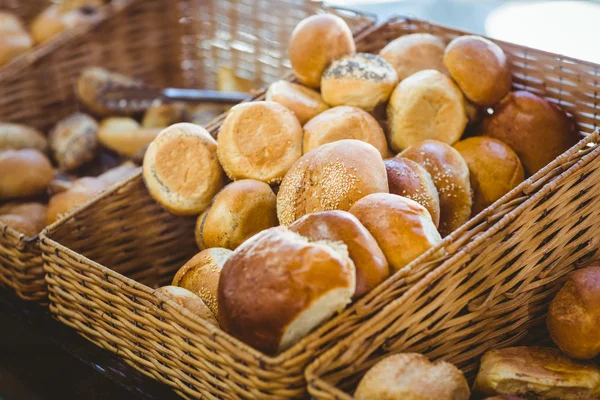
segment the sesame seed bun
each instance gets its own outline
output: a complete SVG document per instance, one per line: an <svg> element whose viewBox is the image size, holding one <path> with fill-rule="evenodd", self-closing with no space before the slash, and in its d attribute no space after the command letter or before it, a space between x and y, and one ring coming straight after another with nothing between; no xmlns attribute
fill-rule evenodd
<svg viewBox="0 0 600 400"><path fill-rule="evenodd" d="M197 296L188 290L181 287L173 286L165 286L156 290L155 293L160 293L178 304L212 325L219 327L217 320L204 302Z"/></svg>
<svg viewBox="0 0 600 400"><path fill-rule="evenodd" d="M281 80L271 84L266 94L266 100L275 102L284 106L293 112L298 119L301 125L303 125L315 116L328 109L329 107L323 100L318 92L298 84L293 83L285 80Z"/></svg>
<svg viewBox="0 0 600 400"><path fill-rule="evenodd" d="M391 64L397 72L400 81L417 72L429 69L433 69L443 73L447 72L443 62L444 52L446 45L440 37L425 33L416 33L399 37L388 44L380 51L379 55Z"/></svg>

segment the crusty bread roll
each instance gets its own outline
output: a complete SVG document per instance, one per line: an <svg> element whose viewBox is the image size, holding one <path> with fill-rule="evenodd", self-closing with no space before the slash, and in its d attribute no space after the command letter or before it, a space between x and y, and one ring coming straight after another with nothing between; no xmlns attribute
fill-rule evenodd
<svg viewBox="0 0 600 400"><path fill-rule="evenodd" d="M75 181L70 189L64 192L59 193L51 197L48 204L47 217L46 224L49 225L56 221L73 209L83 204L107 188L107 185L98 178L90 177L84 177Z"/></svg>
<svg viewBox="0 0 600 400"><path fill-rule="evenodd" d="M573 121L561 110L546 100L526 91L517 91L508 94L494 109L494 114L485 117L480 130L480 134L498 139L510 146L516 152L528 173L533 174L545 166L576 143L578 139Z"/></svg>
<svg viewBox="0 0 600 400"><path fill-rule="evenodd" d="M363 141L372 145L379 151L382 157L387 157L389 154L386 137L381 127L375 118L370 114L360 108L347 106L338 106L323 112L312 119L304 125L303 149L303 153L307 153L324 144L344 139L354 139Z"/></svg>
<svg viewBox="0 0 600 400"><path fill-rule="evenodd" d="M96 116L114 116L116 111L106 107L99 101L101 94L111 86L133 86L140 85L140 82L128 76L114 72L98 67L88 67L83 70L77 80L76 89L76 93L80 101ZM122 110L118 114L126 114L126 110Z"/></svg>
<svg viewBox="0 0 600 400"><path fill-rule="evenodd" d="M277 211L279 222L283 225L289 225L303 215L315 212L339 209L347 211L357 200L371 193L388 192L387 176L384 164L380 154L372 145L356 140L341 140L323 145L303 156L294 164L281 183L277 197Z"/></svg>
<svg viewBox="0 0 600 400"><path fill-rule="evenodd" d="M458 141L463 133L467 123L464 98L457 86L446 75L434 70L424 70L412 75L405 79L395 88L388 103L387 110L390 144L393 150L398 152L422 141L428 139L441 141L445 143L452 144Z"/></svg>
<svg viewBox="0 0 600 400"><path fill-rule="evenodd" d="M426 169L431 176L439 195L440 205L440 218L439 231L443 238L468 221L471 215L472 203L472 195L468 165L457 150L446 144L435 140L426 140L403 151L400 156L416 162Z"/></svg>
<svg viewBox="0 0 600 400"><path fill-rule="evenodd" d="M370 400L374 399L387 400L468 400L470 395L469 386L462 372L452 364L442 361L432 363L425 356L415 353L394 354L383 359L369 369L360 382L354 394L356 400Z"/></svg>
<svg viewBox="0 0 600 400"><path fill-rule="evenodd" d="M148 108L144 114L141 125L145 128L164 128L176 123L185 122L187 117L187 107L185 103L171 103L167 104L160 104Z"/></svg>
<svg viewBox="0 0 600 400"><path fill-rule="evenodd" d="M60 171L71 171L81 166L94 158L97 146L98 125L94 119L88 115L82 113L76 112L58 122L51 131L49 135L49 144Z"/></svg>
<svg viewBox="0 0 600 400"><path fill-rule="evenodd" d="M29 34L25 29L19 17L9 12L0 11L0 67L14 58L30 49L33 45L33 41Z"/></svg>
<svg viewBox="0 0 600 400"><path fill-rule="evenodd" d="M319 93L307 87L284 80L279 80L270 85L266 94L266 100L281 104L290 110L295 114L301 125L303 125L311 119L330 107L324 102Z"/></svg>
<svg viewBox="0 0 600 400"><path fill-rule="evenodd" d="M569 356L580 359L591 359L600 354L600 267L588 267L574 272L570 275L562 288L550 304L547 319L547 326L554 343Z"/></svg>
<svg viewBox="0 0 600 400"><path fill-rule="evenodd" d="M377 193L366 196L359 200L350 208L349 212L356 216L360 221L374 237L388 260L392 274L398 271L427 250L441 242L441 238L434 224L428 211L418 203L410 199L400 196L387 193Z"/></svg>
<svg viewBox="0 0 600 400"><path fill-rule="evenodd" d="M220 247L233 250L253 235L261 231L278 225L276 202L276 197L268 184L260 181L246 179L233 182L224 187L214 198L210 207L200 220L201 238L204 248Z"/></svg>
<svg viewBox="0 0 600 400"><path fill-rule="evenodd" d="M9 149L18 150L28 148L35 149L43 153L45 153L48 149L48 145L46 137L38 130L25 125L9 123L0 123L0 151Z"/></svg>
<svg viewBox="0 0 600 400"><path fill-rule="evenodd" d="M137 122L131 118L125 117L110 117L102 120L99 127L98 134L98 139L105 147L125 156L133 157L138 151L152 142L164 128L154 127L145 128L140 126Z"/></svg>
<svg viewBox="0 0 600 400"><path fill-rule="evenodd" d="M340 17L330 14L319 14L304 19L293 30L289 45L289 56L294 73L299 82L309 87L318 88L321 82L321 76L331 62L348 54L354 53L356 49L352 33L346 22Z"/></svg>
<svg viewBox="0 0 600 400"><path fill-rule="evenodd" d="M53 171L51 163L45 155L34 149L24 149L20 150L8 150L0 151L0 200L17 198L21 198L43 194L53 178Z"/></svg>
<svg viewBox="0 0 600 400"><path fill-rule="evenodd" d="M512 79L509 62L503 50L495 43L482 37L469 35L456 38L446 46L443 62L450 74L469 100L480 106L489 107L500 101L509 91L511 87Z"/></svg>
<svg viewBox="0 0 600 400"><path fill-rule="evenodd" d="M213 197L224 185L225 177L222 169L217 159L217 143L204 128L190 123L179 123L164 129L149 146L144 157L143 168L144 180L152 197L164 207L176 215L192 215L200 213L209 205Z"/></svg>
<svg viewBox="0 0 600 400"><path fill-rule="evenodd" d="M480 368L473 387L474 392L489 396L494 395L509 395L522 396L526 398L555 399L575 399L596 398L600 393L600 370L595 363L576 361L565 356L557 349L546 347L515 347L487 351L481 359Z"/></svg>
<svg viewBox="0 0 600 400"><path fill-rule="evenodd" d="M35 237L46 225L46 212L47 208L44 204L33 202L28 203L10 203L0 206L0 222L12 228L28 237Z"/></svg>
<svg viewBox="0 0 600 400"><path fill-rule="evenodd" d="M32 22L30 26L30 30L35 43L39 44L47 41L67 30L82 24L89 23L99 16L99 8L84 6L71 9L67 11L61 11L61 4L52 4L38 15Z"/></svg>
<svg viewBox="0 0 600 400"><path fill-rule="evenodd" d="M371 112L377 105L387 101L398 81L398 77L392 65L379 56L367 53L358 53L345 56L333 62L323 74L321 81L321 93L325 102L332 106L344 105L358 107Z"/></svg>
<svg viewBox="0 0 600 400"><path fill-rule="evenodd" d="M432 179L430 174L420 165L409 159L398 156L384 161L386 168L390 193L393 194L406 197L415 201L425 207L429 212L436 229L439 225L440 217L440 202L438 192Z"/></svg>
<svg viewBox="0 0 600 400"><path fill-rule="evenodd" d="M339 210L332 210L305 215L290 225L289 229L313 241L343 242L347 247L349 256L354 263L356 270L356 287L353 299L358 298L369 292L389 276L389 266L385 256L374 238L358 219L348 212Z"/></svg>
<svg viewBox="0 0 600 400"><path fill-rule="evenodd" d="M155 291L164 295L178 304L212 325L219 327L218 323L213 314L201 298L188 290L181 287L173 286L166 286L159 288Z"/></svg>
<svg viewBox="0 0 600 400"><path fill-rule="evenodd" d="M468 165L473 198L472 215L475 215L482 211L511 190L524 180L524 172L523 167L516 153L502 141L486 137L472 137L456 143L454 147L461 155Z"/></svg>
<svg viewBox="0 0 600 400"><path fill-rule="evenodd" d="M416 33L399 37L388 44L378 54L391 64L396 71L400 81L419 71L432 69L440 72L445 73L446 69L443 63L444 52L446 45L441 38L427 33Z"/></svg>
<svg viewBox="0 0 600 400"><path fill-rule="evenodd" d="M244 179L253 179L262 181L270 184L279 183L285 174L296 160L301 156L302 138L302 128L295 115L285 107L275 102L260 101L238 104L231 109L221 127L218 134L218 158L228 176L233 180Z"/></svg>
<svg viewBox="0 0 600 400"><path fill-rule="evenodd" d="M350 303L355 290L355 268L344 244L332 242L313 242L283 227L274 227L261 232L244 243L229 257L222 270L218 289L219 320L224 330L255 348L270 354L287 349L300 340L314 328Z"/></svg>

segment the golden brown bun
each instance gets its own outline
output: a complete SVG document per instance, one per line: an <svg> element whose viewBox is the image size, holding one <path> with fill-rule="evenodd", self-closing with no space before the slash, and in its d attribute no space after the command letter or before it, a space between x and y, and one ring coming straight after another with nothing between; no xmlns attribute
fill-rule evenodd
<svg viewBox="0 0 600 400"><path fill-rule="evenodd" d="M415 201L420 204L428 210L436 229L439 225L440 217L440 202L438 192L432 179L430 174L421 166L412 160L398 156L384 161L386 168L390 193L393 194L406 197Z"/></svg>
<svg viewBox="0 0 600 400"><path fill-rule="evenodd" d="M489 107L499 102L510 91L512 79L509 62L503 50L493 42L478 36L461 36L451 41L446 48L443 61L450 74L464 93L471 101L480 106Z"/></svg>
<svg viewBox="0 0 600 400"><path fill-rule="evenodd" d="M266 100L278 103L284 106L290 110L295 114L301 125L303 125L311 119L329 108L329 107L323 100L318 92L298 84L293 83L285 80L280 80L271 84L266 94Z"/></svg>
<svg viewBox="0 0 600 400"><path fill-rule="evenodd" d="M517 91L508 94L494 109L494 113L484 118L480 132L483 135L499 139L511 147L516 152L528 173L533 174L545 166L576 143L578 139L573 122L569 119L565 113L546 100L526 91Z"/></svg>
<svg viewBox="0 0 600 400"><path fill-rule="evenodd" d="M282 225L288 225L304 215L315 212L340 209L346 211L359 199L369 194L389 191L385 167L380 154L372 145L356 140L341 140L323 145L303 156L294 164L281 183L277 198L277 210L279 221Z"/></svg>
<svg viewBox="0 0 600 400"><path fill-rule="evenodd" d="M385 256L374 238L358 219L348 212L339 210L332 210L306 215L291 224L289 229L307 238L312 242L316 241L343 242L347 247L348 253L356 268L356 287L353 299L358 298L369 292L389 276L389 266Z"/></svg>
<svg viewBox="0 0 600 400"><path fill-rule="evenodd" d="M35 149L43 153L45 153L48 149L48 145L46 137L38 130L25 125L9 123L0 123L0 151L9 149L18 150L28 148Z"/></svg>
<svg viewBox="0 0 600 400"><path fill-rule="evenodd" d="M576 361L565 356L558 349L543 347L515 347L496 350L491 350L485 353L481 360L480 368L472 390L486 396L499 395L509 395L522 396L526 398L563 399L572 399L595 398L600 394L600 370L595 363Z"/></svg>
<svg viewBox="0 0 600 400"><path fill-rule="evenodd" d="M443 40L436 36L425 33L416 33L399 37L388 44L380 51L379 55L389 62L393 66L396 71L400 81L417 72L432 69L446 74L446 69L443 63L444 50L446 46Z"/></svg>
<svg viewBox="0 0 600 400"><path fill-rule="evenodd" d="M429 213L423 206L412 200L404 197L386 193L376 193L364 197L355 203L350 210L374 237L388 260L392 274L398 271L427 250L441 242L441 238L433 222Z"/></svg>
<svg viewBox="0 0 600 400"><path fill-rule="evenodd" d="M464 101L464 97L456 85L446 75L434 70L424 70L410 76L402 81L392 93L387 109L390 144L393 150L398 152L427 139L437 140L445 143L452 144L458 141L463 133L467 123Z"/></svg>
<svg viewBox="0 0 600 400"><path fill-rule="evenodd" d="M163 286L155 291L164 295L178 304L212 325L219 327L219 325L213 314L201 298L188 290L181 287L173 286Z"/></svg>
<svg viewBox="0 0 600 400"><path fill-rule="evenodd" d="M179 269L173 278L172 285L182 287L190 291L200 297L209 308L216 318L218 318L218 288L221 271L224 264L233 252L231 250L222 248L212 248L201 251L197 254Z"/></svg>
<svg viewBox="0 0 600 400"><path fill-rule="evenodd" d="M8 215L0 215L0 223L12 228L16 231L22 234L27 237L35 237L42 229L38 230L34 223L25 217L18 215L6 214ZM0 224L0 230L2 227Z"/></svg>
<svg viewBox="0 0 600 400"><path fill-rule="evenodd" d="M0 221L28 237L34 237L45 227L47 207L40 203L30 202L32 203L10 203L0 206Z"/></svg>
<svg viewBox="0 0 600 400"><path fill-rule="evenodd" d="M141 125L145 128L164 128L176 123L185 122L187 114L187 106L183 103L172 103L168 104L161 104L148 108L144 114Z"/></svg>
<svg viewBox="0 0 600 400"><path fill-rule="evenodd" d="M25 29L20 19L12 13L0 11L0 66L4 65L17 56L29 50L33 45L33 41L29 34Z"/></svg>
<svg viewBox="0 0 600 400"><path fill-rule="evenodd" d="M324 101L331 106L339 106L344 105L358 107L371 112L377 105L387 101L399 80L393 66L379 56L367 53L357 53L345 56L333 62L324 73L321 80L321 93Z"/></svg>
<svg viewBox="0 0 600 400"><path fill-rule="evenodd" d="M389 151L385 135L381 127L373 116L360 108L347 106L337 106L321 113L304 125L303 149L303 153L307 153L324 144L344 139L354 139L363 141L372 145L379 151L382 157L388 157Z"/></svg>
<svg viewBox="0 0 600 400"><path fill-rule="evenodd" d="M321 82L321 77L326 68L334 61L348 54L354 53L356 49L352 33L346 22L339 17L331 14L321 14L308 17L303 20L297 25L292 33L289 45L289 56L294 73L299 82L309 87L318 88Z"/></svg>
<svg viewBox="0 0 600 400"><path fill-rule="evenodd" d="M472 203L472 195L468 165L457 150L446 144L435 140L426 140L403 151L400 156L416 162L426 169L431 176L439 195L440 205L440 218L439 231L443 238L468 221L471 215Z"/></svg>
<svg viewBox="0 0 600 400"><path fill-rule="evenodd" d="M498 140L486 137L472 137L456 143L454 147L462 156L468 165L471 185L474 194L473 199L472 215L476 215L492 204L519 184L524 180L524 172L523 167L516 153L504 143Z"/></svg>
<svg viewBox="0 0 600 400"><path fill-rule="evenodd" d="M107 89L112 86L132 86L141 84L130 77L98 67L88 67L83 70L77 80L76 89L76 93L80 101L91 111L98 116L114 116L116 113L113 109L107 108L99 102L100 95Z"/></svg>
<svg viewBox="0 0 600 400"><path fill-rule="evenodd" d="M30 30L35 43L39 44L51 39L64 31L79 25L93 21L98 15L98 8L85 6L71 9L71 10L62 12L60 4L53 4L40 13L32 22L30 26Z"/></svg>
<svg viewBox="0 0 600 400"><path fill-rule="evenodd" d="M51 163L45 155L34 149L23 149L21 150L8 150L0 151L0 200L29 197L43 194L53 178L53 171Z"/></svg>
<svg viewBox="0 0 600 400"><path fill-rule="evenodd" d="M215 197L201 225L202 231L202 243L207 248L220 247L233 250L253 235L261 231L278 225L276 205L276 197L269 185L263 182L248 179L233 182L224 187Z"/></svg>
<svg viewBox="0 0 600 400"><path fill-rule="evenodd" d="M275 102L259 101L239 104L231 109L221 127L218 136L218 158L228 176L233 180L244 179L255 179L271 184L280 182L283 177L295 161L301 156L302 138L302 128L295 115L285 107Z"/></svg>
<svg viewBox="0 0 600 400"><path fill-rule="evenodd" d="M59 219L64 215L73 209L83 204L107 188L107 185L98 178L88 177L84 177L75 181L70 189L64 192L55 195L51 197L48 206L46 225L50 225Z"/></svg>
<svg viewBox="0 0 600 400"><path fill-rule="evenodd" d="M149 146L144 157L143 168L144 181L152 197L159 203L174 214L183 215L192 215L201 213L210 203L215 194L223 187L225 179L224 173L217 159L217 143L204 128L190 123L179 123L164 129Z"/></svg>
<svg viewBox="0 0 600 400"><path fill-rule="evenodd" d="M49 135L49 144L60 171L70 171L76 169L94 158L97 147L98 124L93 118L85 114L77 112L58 122L51 131Z"/></svg>
<svg viewBox="0 0 600 400"><path fill-rule="evenodd" d="M125 156L133 157L141 149L150 144L164 128L151 127L149 128L141 127L136 121L131 118L125 117L113 117L102 120L98 132L98 139L105 147Z"/></svg>
<svg viewBox="0 0 600 400"><path fill-rule="evenodd" d="M565 353L572 357L580 359L591 359L600 354L600 267L589 267L573 272L569 277L550 305L547 318L547 326L554 343Z"/></svg>
<svg viewBox="0 0 600 400"><path fill-rule="evenodd" d="M218 289L219 320L224 330L255 348L270 354L287 349L305 336L313 329L349 304L355 289L355 268L347 252L345 245L321 242L312 242L284 227L274 227L261 232L244 243L229 257L222 270Z"/></svg>

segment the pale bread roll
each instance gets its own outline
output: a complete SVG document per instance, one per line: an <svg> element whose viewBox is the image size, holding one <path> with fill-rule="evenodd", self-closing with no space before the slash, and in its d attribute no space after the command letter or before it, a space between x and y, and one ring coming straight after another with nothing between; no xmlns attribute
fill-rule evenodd
<svg viewBox="0 0 600 400"><path fill-rule="evenodd" d="M316 116L330 107L324 102L319 93L307 87L284 80L280 80L271 84L266 94L266 100L275 102L281 104L293 112L298 119L301 125L303 125Z"/></svg>
<svg viewBox="0 0 600 400"><path fill-rule="evenodd" d="M389 43L380 51L379 55L391 64L396 71L400 81L419 71L432 69L443 73L447 72L443 62L444 52L446 45L440 37L426 33L417 33L402 36Z"/></svg>
<svg viewBox="0 0 600 400"><path fill-rule="evenodd" d="M152 127L142 127L133 119L126 117L113 117L102 120L98 132L98 139L105 147L125 156L132 157L138 153L142 149L150 144L164 128Z"/></svg>

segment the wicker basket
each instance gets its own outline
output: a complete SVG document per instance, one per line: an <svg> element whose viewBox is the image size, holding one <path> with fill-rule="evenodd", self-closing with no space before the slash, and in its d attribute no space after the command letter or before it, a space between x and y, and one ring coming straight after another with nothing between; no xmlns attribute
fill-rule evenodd
<svg viewBox="0 0 600 400"><path fill-rule="evenodd" d="M51 4L49 0L0 0L0 10L4 11L8 11L18 15L21 19L27 23L31 22L43 9Z"/></svg>
<svg viewBox="0 0 600 400"><path fill-rule="evenodd" d="M598 139L596 135L589 137L570 153L565 154L446 238L441 245L448 253L441 261L437 249L432 249L294 346L275 357L266 356L197 318L151 289L168 283L178 268L197 251L192 233L193 219L173 216L161 209L149 196L139 175L99 197L87 207L43 232L42 246L51 302L50 309L57 318L97 344L120 355L137 368L189 396L236 398L277 398L298 397L305 394L303 371L308 363L402 295L428 273L465 247L467 243L487 232L493 232L491 237L500 240L497 231L487 231L507 214L514 218L520 205L552 179L562 174L564 166L570 166L584 153L577 150ZM526 88L538 93L546 93L574 116L582 132L589 133L595 128L594 107L584 93L593 93L595 66L566 59L558 61L554 55L503 43L506 51L512 55L515 68L515 87ZM462 33L419 21L394 19L364 33L356 40L359 51L376 52L388 42L403 34L427 30L449 39ZM223 116L207 128L216 136ZM574 89L570 76L578 76L584 83ZM508 249L498 245L497 257ZM568 67L568 75L557 71L561 67Z"/></svg>

